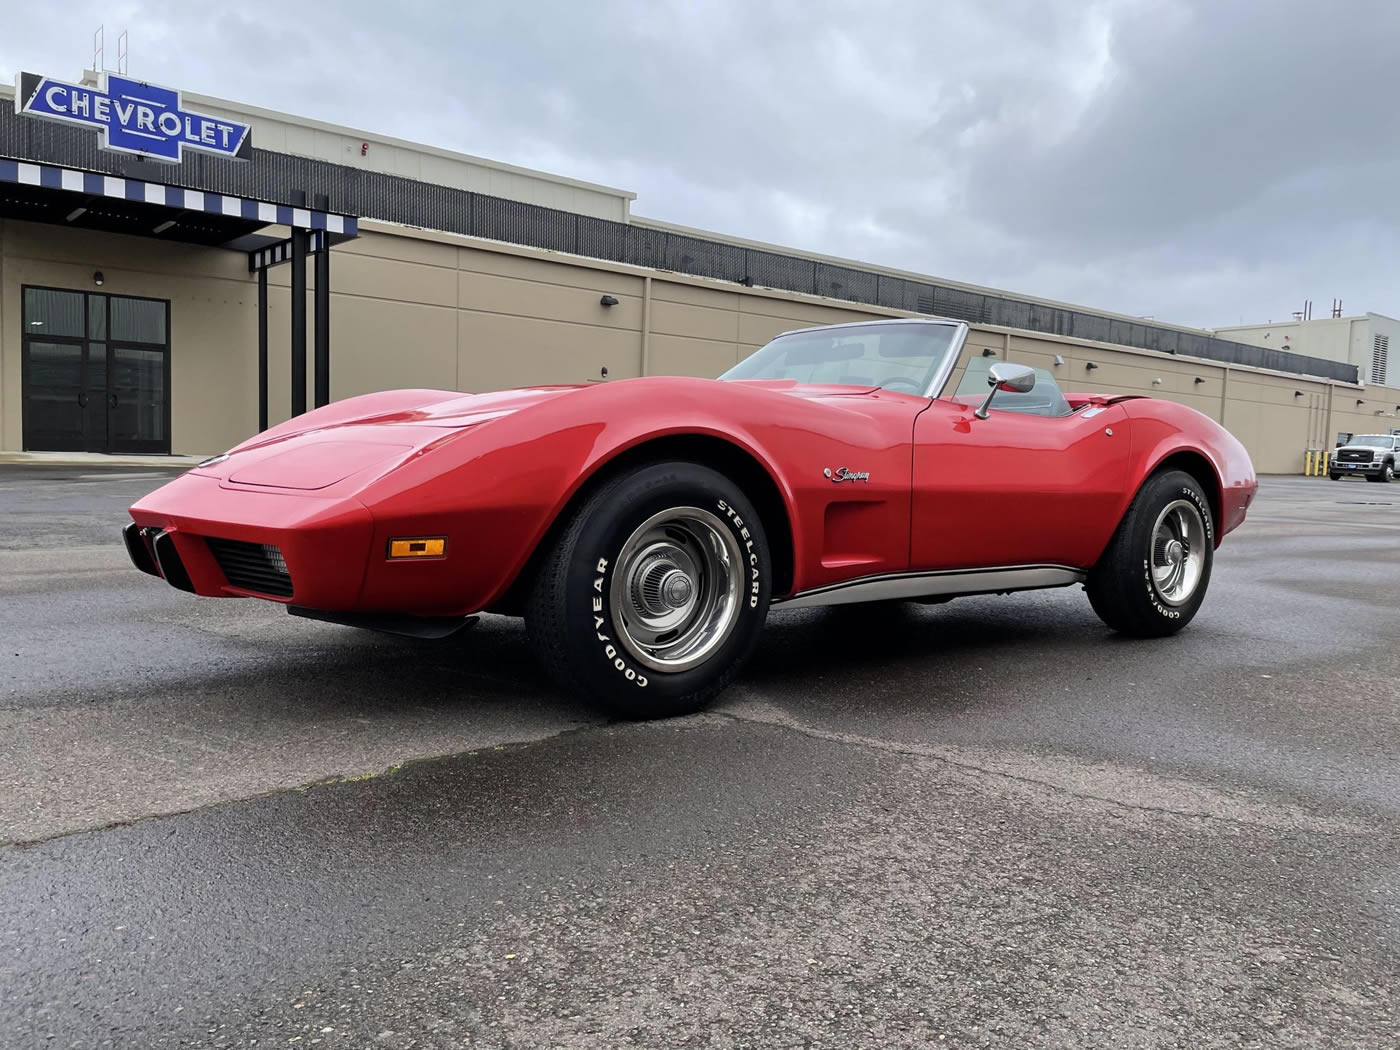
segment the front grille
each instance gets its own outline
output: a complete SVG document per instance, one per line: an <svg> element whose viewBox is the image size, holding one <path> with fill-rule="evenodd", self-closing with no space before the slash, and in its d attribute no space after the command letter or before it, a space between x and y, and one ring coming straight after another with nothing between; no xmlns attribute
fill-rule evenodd
<svg viewBox="0 0 1400 1050"><path fill-rule="evenodd" d="M1363 451L1351 451L1350 450L1340 452L1337 457L1340 461L1357 462L1365 462L1370 463L1373 457L1371 452Z"/></svg>
<svg viewBox="0 0 1400 1050"><path fill-rule="evenodd" d="M206 538L209 548L231 586L279 597L289 597L293 594L292 582L280 549L272 545L216 538Z"/></svg>

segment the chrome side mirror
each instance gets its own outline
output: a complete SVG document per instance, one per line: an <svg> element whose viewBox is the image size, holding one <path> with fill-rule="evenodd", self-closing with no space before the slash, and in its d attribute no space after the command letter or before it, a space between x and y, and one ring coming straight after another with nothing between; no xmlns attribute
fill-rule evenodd
<svg viewBox="0 0 1400 1050"><path fill-rule="evenodd" d="M982 403L975 411L975 416L980 419L988 418L989 407L998 390L1015 393L1028 393L1036 386L1036 377L1034 369L1028 366L1004 362L998 362L990 367L988 375L988 385L992 388Z"/></svg>

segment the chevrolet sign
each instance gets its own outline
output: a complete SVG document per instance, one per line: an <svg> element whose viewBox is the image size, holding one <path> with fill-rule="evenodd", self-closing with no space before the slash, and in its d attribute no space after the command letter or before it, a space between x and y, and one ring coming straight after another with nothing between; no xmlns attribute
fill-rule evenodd
<svg viewBox="0 0 1400 1050"><path fill-rule="evenodd" d="M248 160L251 154L251 128L246 124L185 110L178 92L116 74L103 74L100 86L77 85L26 72L17 76L17 110L21 115L82 126L100 131L102 149L141 156L156 161L179 164L187 148L233 159Z"/></svg>

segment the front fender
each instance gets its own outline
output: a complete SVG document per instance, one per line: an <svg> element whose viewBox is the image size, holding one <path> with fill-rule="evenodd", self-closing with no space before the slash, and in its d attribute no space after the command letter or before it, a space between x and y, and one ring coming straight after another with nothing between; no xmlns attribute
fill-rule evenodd
<svg viewBox="0 0 1400 1050"><path fill-rule="evenodd" d="M390 536L460 535L467 546L442 561L410 565L371 562L360 604L365 608L397 609L407 584L420 614L461 614L490 607L505 595L555 521L584 486L615 461L647 442L685 434L723 440L753 459L773 480L792 528L795 586L810 586L844 570L850 559L828 566L811 538L822 534L828 500L852 501L851 523L866 522L865 533L874 537L876 571L907 565L910 429L918 402L883 409L882 424L872 423L868 402L861 398L833 398L820 402L727 382L718 398L715 381L660 377L582 388L469 429L416 456L370 486L360 496L376 521L375 544L384 545ZM822 475L823 465L874 471L869 485L834 485ZM868 555L860 543L853 543L855 560ZM824 500L807 498L825 485Z"/></svg>

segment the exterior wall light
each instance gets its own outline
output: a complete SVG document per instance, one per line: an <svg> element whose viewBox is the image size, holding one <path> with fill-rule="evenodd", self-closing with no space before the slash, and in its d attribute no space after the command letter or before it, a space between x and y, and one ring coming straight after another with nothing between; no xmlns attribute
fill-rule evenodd
<svg viewBox="0 0 1400 1050"><path fill-rule="evenodd" d="M1193 381L1193 385L1197 385L1205 383L1207 381L1201 377L1195 377Z"/></svg>
<svg viewBox="0 0 1400 1050"><path fill-rule="evenodd" d="M1092 362L1088 362L1085 366L1086 370L1094 370L1099 367L1096 363Z"/></svg>
<svg viewBox="0 0 1400 1050"><path fill-rule="evenodd" d="M600 300L600 305L607 307L618 305L619 301L616 297L609 295L603 295Z"/></svg>
<svg viewBox="0 0 1400 1050"><path fill-rule="evenodd" d="M1355 405L1359 407L1365 404L1364 400L1360 399L1355 400Z"/></svg>
<svg viewBox="0 0 1400 1050"><path fill-rule="evenodd" d="M1304 396L1303 391L1295 390L1293 394L1295 398Z"/></svg>
<svg viewBox="0 0 1400 1050"><path fill-rule="evenodd" d="M93 272L93 280L96 286L101 286L104 284L105 280L104 274L100 271Z"/></svg>
<svg viewBox="0 0 1400 1050"><path fill-rule="evenodd" d="M1054 358L1054 365L1057 366L1063 365L1065 361L1063 356L1057 353Z"/></svg>
<svg viewBox="0 0 1400 1050"><path fill-rule="evenodd" d="M996 357L996 351L990 348L983 348L981 356L985 358L988 357Z"/></svg>

